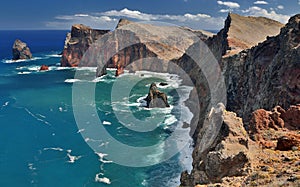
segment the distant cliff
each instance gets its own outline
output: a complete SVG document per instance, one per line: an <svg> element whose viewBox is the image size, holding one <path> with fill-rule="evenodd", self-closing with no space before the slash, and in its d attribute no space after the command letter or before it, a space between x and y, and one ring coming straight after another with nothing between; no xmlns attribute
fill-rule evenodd
<svg viewBox="0 0 300 187"><path fill-rule="evenodd" d="M90 46L93 43L98 39L104 34L110 31L108 30L96 30L81 24L77 24L72 26L71 33L68 33L65 41L65 45L62 54L61 62L61 66L77 67L78 66L82 57L86 51ZM86 64L83 66L96 66L96 64Z"/></svg>

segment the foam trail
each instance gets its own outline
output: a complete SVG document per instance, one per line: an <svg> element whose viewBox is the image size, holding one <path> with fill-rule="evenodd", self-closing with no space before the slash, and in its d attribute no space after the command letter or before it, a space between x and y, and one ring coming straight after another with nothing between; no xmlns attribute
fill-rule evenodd
<svg viewBox="0 0 300 187"><path fill-rule="evenodd" d="M113 163L113 161L104 160L104 157L109 155L103 153L99 153L95 152L95 155L96 153L99 157L99 161L103 163Z"/></svg>
<svg viewBox="0 0 300 187"><path fill-rule="evenodd" d="M41 119L35 115L26 108L24 108L27 113L37 120L40 121L49 126L52 126L50 123L42 119Z"/></svg>
<svg viewBox="0 0 300 187"><path fill-rule="evenodd" d="M103 125L111 125L111 122L107 121L103 121Z"/></svg>
<svg viewBox="0 0 300 187"><path fill-rule="evenodd" d="M105 177L100 178L99 176L101 175L105 175L103 173L99 173L97 174L96 174L95 178L95 182L99 182L107 184L111 184L111 182L109 178Z"/></svg>
<svg viewBox="0 0 300 187"><path fill-rule="evenodd" d="M51 147L50 148L46 148L42 149L45 151L49 150L60 151L61 152L65 150L59 147L54 148L56 147Z"/></svg>

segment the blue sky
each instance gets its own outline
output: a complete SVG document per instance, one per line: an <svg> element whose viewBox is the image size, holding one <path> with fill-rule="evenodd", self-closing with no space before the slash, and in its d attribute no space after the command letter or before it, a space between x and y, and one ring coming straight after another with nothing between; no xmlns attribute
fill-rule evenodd
<svg viewBox="0 0 300 187"><path fill-rule="evenodd" d="M105 29L113 29L119 18L126 18L136 21L157 21L170 23L183 26L188 26L194 29L200 29L217 30L221 28L229 11L243 15L258 16L265 16L279 21L285 23L290 16L300 13L300 0L268 0L264 1L256 0L235 0L231 1L209 0L67 0L63 1L59 0L44 1L40 0L28 0L26 1L12 0L7 1L3 0L0 4L0 30L21 29L65 29L69 30L72 24L79 23L85 24L94 28Z"/></svg>

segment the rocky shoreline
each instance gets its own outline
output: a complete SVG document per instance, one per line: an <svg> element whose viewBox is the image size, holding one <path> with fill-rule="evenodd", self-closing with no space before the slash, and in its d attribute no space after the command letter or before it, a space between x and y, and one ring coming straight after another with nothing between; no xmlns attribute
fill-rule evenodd
<svg viewBox="0 0 300 187"><path fill-rule="evenodd" d="M300 171L299 167L300 157L299 143L300 139L299 122L300 84L300 14L293 16L285 26L278 22L265 18L245 17L230 13L225 21L224 29L215 35L205 37L201 34L188 35L184 40L179 39L183 34L179 28L163 27L134 23L127 20L120 20L115 32L105 31L96 31L90 28L80 25L73 26L71 33L67 38L61 61L61 66L98 66L97 76L104 75L106 67L113 67L120 71L127 68L132 71L143 69L160 72L179 72L170 64L175 64L187 74L195 87L191 95L196 95L200 105L195 107L195 102L191 101L185 103L192 108L201 106L190 125L195 145L193 156L193 169L191 173L183 172L181 179L181 186L188 186L204 185L213 186L295 186L300 185ZM200 68L188 55L199 43L195 42L197 38L206 43L220 66L220 73L224 78L226 89L226 107L221 104L217 106L211 104L211 91L206 77ZM219 120L223 120L221 130L214 132L215 137L209 147L202 149L202 142L205 141L203 133L214 125ZM171 45L178 45L180 50L162 44L166 38L173 40L176 36L178 42ZM151 59L145 63L141 62L137 64L131 63L146 58ZM127 46L128 37L137 43ZM216 72L216 82L221 79ZM94 44L101 37L101 42ZM102 51L100 56L94 55ZM216 89L222 85L215 85ZM92 44L93 48L88 49ZM155 61L150 60L155 57ZM211 111L210 115L206 114Z"/></svg>

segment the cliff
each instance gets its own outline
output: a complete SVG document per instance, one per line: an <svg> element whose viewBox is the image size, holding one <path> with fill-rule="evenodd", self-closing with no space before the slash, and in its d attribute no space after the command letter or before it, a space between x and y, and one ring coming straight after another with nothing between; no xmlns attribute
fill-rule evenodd
<svg viewBox="0 0 300 187"><path fill-rule="evenodd" d="M77 24L72 26L71 33L68 33L65 41L65 45L63 51L62 50L61 66L77 67L80 63L80 61L82 57L86 51L91 45L93 43L98 39L104 34L110 31L106 30L96 30L84 25L80 24ZM83 66L96 66L96 64L86 64Z"/></svg>
<svg viewBox="0 0 300 187"><path fill-rule="evenodd" d="M267 40L248 50L243 51L236 55L223 58L221 63L227 87L227 103L228 109L235 112L244 119L246 123L249 121L249 114L255 110L261 108L269 110L273 108L274 106L279 105L286 109L289 105L300 103L300 83L299 79L300 73L300 44L300 31L299 27L300 15L296 15L290 19L286 26L281 29L280 34L274 37L268 37Z"/></svg>
<svg viewBox="0 0 300 187"><path fill-rule="evenodd" d="M218 133L215 142L207 150L199 151L202 146L201 142L203 139L202 133L206 128L207 118L204 123L199 123L194 138L196 143L193 155L193 169L191 174L183 173L181 180L183 186L192 186L198 184L202 184L215 183L211 186L219 185L226 186L257 185L275 186L280 185L299 185L299 171L295 170L299 161L299 146L300 138L298 134L299 126L294 124L298 119L299 106L293 106L288 110L289 105L300 103L300 79L300 14L290 18L289 22L281 29L279 35L267 38L264 42L258 43L258 45L242 51L237 54L229 56L225 49L229 49L228 37L227 33L230 28L225 26L225 28L215 36L207 41L208 43L214 40L221 46L211 46L215 53L219 53L221 69L225 79L227 94L227 109L236 112L238 116L243 118L243 126L248 132L244 137L250 136L249 142L256 141L248 145L248 161L236 157L236 152L229 157L232 163L225 166L236 168L234 165L239 163L244 165L250 162L251 168L245 176L239 176L246 173L241 171L233 175L232 173L222 169L225 162L216 161L215 166L220 171L211 172L211 166L209 166L209 156L211 152L226 160L227 156L222 156L230 144L221 146L221 148L217 146L221 136L222 142L227 140L230 134L220 135L221 132L216 131L213 133ZM263 149L267 149L268 154L258 148L256 148L261 145ZM234 21L233 16L225 22ZM280 156L291 162L287 164ZM289 151L287 152L276 152L275 149L282 151ZM281 105L282 107L278 107L271 109L277 105ZM273 110L270 112L262 109ZM272 160L277 160L275 165ZM241 145L236 143L237 147Z"/></svg>
<svg viewBox="0 0 300 187"><path fill-rule="evenodd" d="M26 43L22 42L22 41L18 39L16 40L15 41L13 45L12 52L13 56L12 60L29 59L33 58L32 57L31 51L30 50Z"/></svg>

